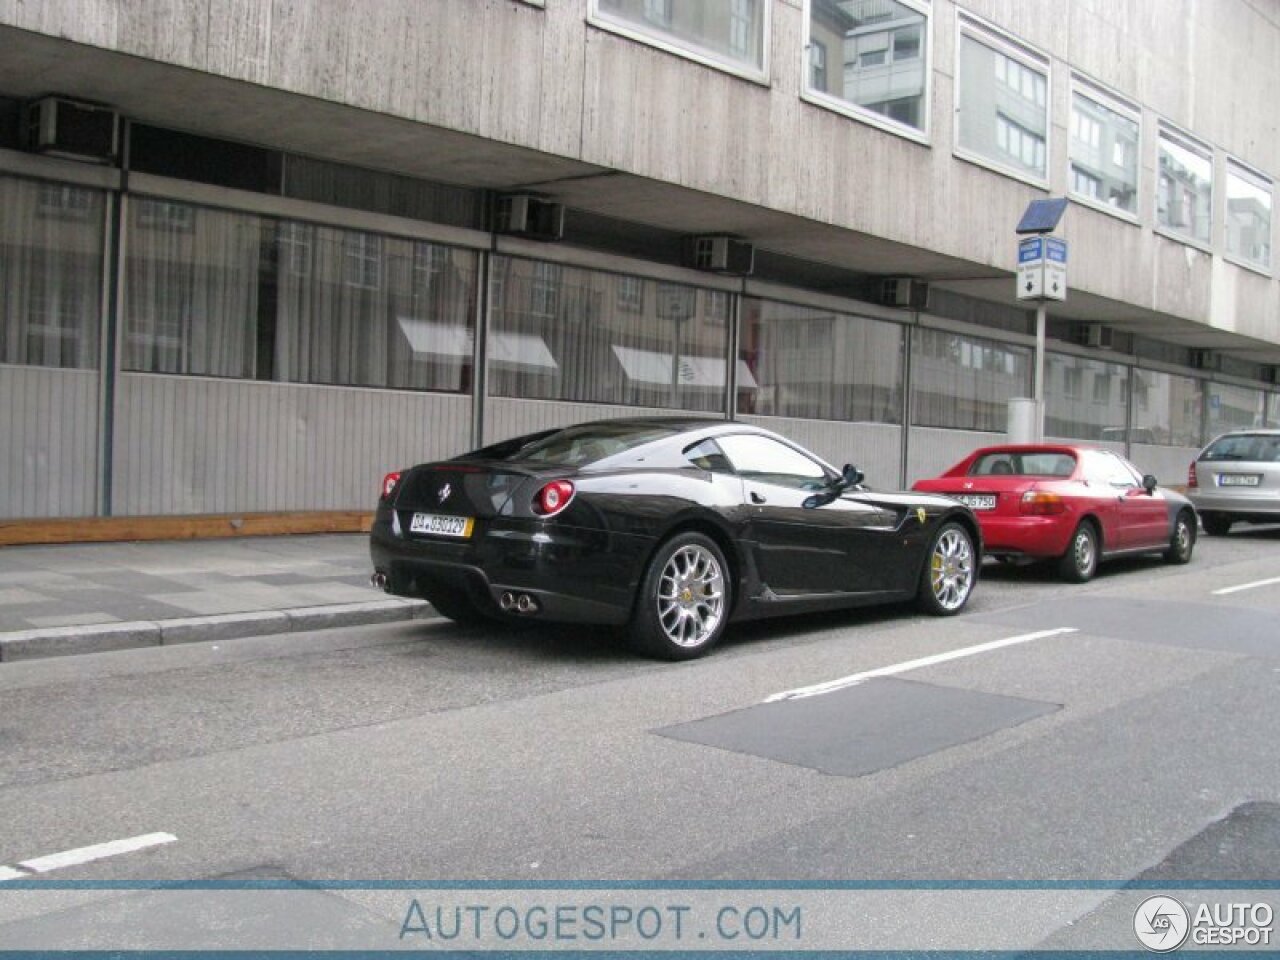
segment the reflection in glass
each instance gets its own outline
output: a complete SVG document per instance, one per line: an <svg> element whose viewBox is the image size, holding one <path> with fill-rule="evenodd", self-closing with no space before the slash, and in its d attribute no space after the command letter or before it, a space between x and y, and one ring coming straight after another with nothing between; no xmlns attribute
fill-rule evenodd
<svg viewBox="0 0 1280 960"><path fill-rule="evenodd" d="M1227 180L1227 252L1264 268L1269 268L1271 263L1271 223L1272 193L1270 183L1249 175L1233 165L1229 165Z"/></svg>
<svg viewBox="0 0 1280 960"><path fill-rule="evenodd" d="M747 298L743 302L738 393L739 413L820 419L891 423L901 423L902 369L902 333L896 325L867 318L770 301Z"/></svg>
<svg viewBox="0 0 1280 960"><path fill-rule="evenodd" d="M1266 413L1266 394L1259 390L1219 383L1209 382L1206 386L1208 409L1208 434L1210 438L1228 430L1259 427L1264 424Z"/></svg>
<svg viewBox="0 0 1280 960"><path fill-rule="evenodd" d="M1012 398L1029 396L1031 387L1031 349L920 327L913 336L912 383L913 423L924 426L998 432L1007 430L1008 402Z"/></svg>
<svg viewBox="0 0 1280 960"><path fill-rule="evenodd" d="M1140 443L1193 448L1200 445L1202 393L1199 381L1194 378L1136 368L1133 373L1134 402L1133 407L1133 442Z"/></svg>
<svg viewBox="0 0 1280 960"><path fill-rule="evenodd" d="M1208 152L1176 138L1163 129L1159 136L1157 215L1160 225L1201 243L1209 244L1211 235L1212 181L1212 157Z"/></svg>
<svg viewBox="0 0 1280 960"><path fill-rule="evenodd" d="M960 37L959 114L958 142L960 146L998 164L1041 178L1046 176L1046 144L1048 124L1046 71L1005 54L964 31Z"/></svg>
<svg viewBox="0 0 1280 960"><path fill-rule="evenodd" d="M926 82L928 62L926 14L916 8L893 0L852 3L842 0L811 0L809 30L809 89L875 113L922 132L927 124ZM828 67L829 52L840 52L840 60Z"/></svg>
<svg viewBox="0 0 1280 960"><path fill-rule="evenodd" d="M1134 120L1077 91L1073 94L1069 145L1073 192L1131 214L1137 214L1138 151L1139 125Z"/></svg>
<svg viewBox="0 0 1280 960"><path fill-rule="evenodd" d="M1050 352L1046 357L1045 382L1046 411L1045 416L1045 433L1048 437L1079 440L1102 440L1123 443L1126 439L1128 412L1128 368L1122 365Z"/></svg>
<svg viewBox="0 0 1280 960"><path fill-rule="evenodd" d="M734 65L756 70L763 70L764 30L764 0L601 0L596 0L596 11L601 18L702 55Z"/></svg>

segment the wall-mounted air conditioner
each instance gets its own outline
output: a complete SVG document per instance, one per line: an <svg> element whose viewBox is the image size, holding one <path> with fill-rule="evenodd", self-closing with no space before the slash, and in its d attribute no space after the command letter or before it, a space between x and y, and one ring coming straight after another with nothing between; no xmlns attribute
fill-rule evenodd
<svg viewBox="0 0 1280 960"><path fill-rule="evenodd" d="M924 281L908 278L886 278L881 282L880 293L880 302L885 305L924 311L928 307L929 285Z"/></svg>
<svg viewBox="0 0 1280 960"><path fill-rule="evenodd" d="M1190 362L1191 366L1197 369L1202 370L1214 371L1219 369L1220 365L1219 356L1210 350L1197 349L1191 351Z"/></svg>
<svg viewBox="0 0 1280 960"><path fill-rule="evenodd" d="M109 107L56 96L48 96L25 104L22 125L23 144L26 150L82 160L110 162L118 155L119 125L117 112Z"/></svg>
<svg viewBox="0 0 1280 960"><path fill-rule="evenodd" d="M708 235L685 238L685 259L686 265L699 270L739 276L748 276L754 271L754 246L749 242L723 235Z"/></svg>
<svg viewBox="0 0 1280 960"><path fill-rule="evenodd" d="M562 239L564 232L565 209L563 205L529 194L510 194L501 196L497 199L495 222L496 232L538 240L553 241Z"/></svg>
<svg viewBox="0 0 1280 960"><path fill-rule="evenodd" d="M1115 334L1113 329L1101 324L1087 323L1076 325L1073 329L1073 338L1075 342L1083 346L1099 349L1115 349Z"/></svg>

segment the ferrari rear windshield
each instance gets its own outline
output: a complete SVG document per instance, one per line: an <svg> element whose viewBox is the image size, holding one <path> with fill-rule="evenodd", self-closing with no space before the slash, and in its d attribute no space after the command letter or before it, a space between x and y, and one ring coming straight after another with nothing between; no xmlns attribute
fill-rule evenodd
<svg viewBox="0 0 1280 960"><path fill-rule="evenodd" d="M1222 437L1214 441L1205 451L1201 459L1207 461L1231 461L1280 462L1280 435L1258 434L1236 434Z"/></svg>
<svg viewBox="0 0 1280 960"><path fill-rule="evenodd" d="M646 423L613 423L603 422L569 427L541 437L513 452L505 459L525 461L561 466L578 466L626 451L646 443L676 434L678 428Z"/></svg>
<svg viewBox="0 0 1280 960"><path fill-rule="evenodd" d="M969 475L974 476L1040 476L1064 478L1071 476L1075 468L1075 458L1067 453L1055 451L994 451L978 457L970 467Z"/></svg>

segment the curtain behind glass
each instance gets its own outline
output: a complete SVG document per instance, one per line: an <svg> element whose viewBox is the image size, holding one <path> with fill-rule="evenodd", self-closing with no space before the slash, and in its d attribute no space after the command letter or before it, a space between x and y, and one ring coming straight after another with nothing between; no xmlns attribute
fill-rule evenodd
<svg viewBox="0 0 1280 960"><path fill-rule="evenodd" d="M279 271L276 286L275 379L286 381L411 389L462 391L470 388L474 329L476 254L423 242L309 224L283 223L278 233Z"/></svg>
<svg viewBox="0 0 1280 960"><path fill-rule="evenodd" d="M175 202L135 198L128 222L125 325L123 368L146 372L250 378L255 375L255 328L257 320L262 224L258 216L195 207Z"/></svg>
<svg viewBox="0 0 1280 960"><path fill-rule="evenodd" d="M744 299L738 391L739 413L819 419L891 423L901 423L902 369L902 334L898 325L819 309L750 298Z"/></svg>
<svg viewBox="0 0 1280 960"><path fill-rule="evenodd" d="M1032 352L1028 349L942 331L919 328L914 335L912 367L913 423L924 426L1005 433L1008 425L1008 401L1013 398L1030 396Z"/></svg>
<svg viewBox="0 0 1280 960"><path fill-rule="evenodd" d="M100 191L0 176L0 363L91 369L97 366L101 304L105 195Z"/></svg>
<svg viewBox="0 0 1280 960"><path fill-rule="evenodd" d="M1047 436L1070 439L1125 442L1128 416L1128 367L1062 354L1048 353L1046 357L1046 401L1045 432Z"/></svg>
<svg viewBox="0 0 1280 960"><path fill-rule="evenodd" d="M1132 441L1139 443L1191 447L1200 445L1202 396L1200 382L1194 378L1153 371L1137 369L1133 371L1134 408Z"/></svg>
<svg viewBox="0 0 1280 960"><path fill-rule="evenodd" d="M721 412L724 408L728 343L727 302L694 287L496 255L492 260L492 328L489 340L489 378L491 394L500 396Z"/></svg>

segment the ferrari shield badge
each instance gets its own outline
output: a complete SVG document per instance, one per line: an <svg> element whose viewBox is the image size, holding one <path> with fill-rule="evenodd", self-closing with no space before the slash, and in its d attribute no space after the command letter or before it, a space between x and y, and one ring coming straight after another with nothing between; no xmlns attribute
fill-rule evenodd
<svg viewBox="0 0 1280 960"><path fill-rule="evenodd" d="M927 519L927 513L924 507L917 507L916 514L918 520L921 525L925 524Z"/></svg>

